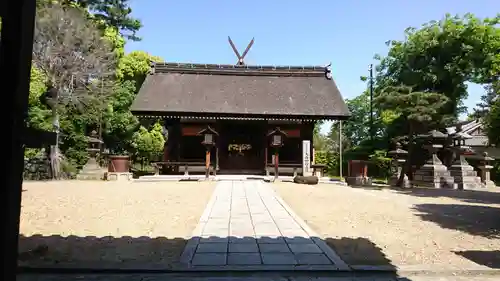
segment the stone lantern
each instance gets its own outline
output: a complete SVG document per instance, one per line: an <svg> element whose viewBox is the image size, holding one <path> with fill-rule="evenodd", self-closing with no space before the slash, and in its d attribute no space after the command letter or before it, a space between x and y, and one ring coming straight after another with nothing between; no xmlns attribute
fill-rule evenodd
<svg viewBox="0 0 500 281"><path fill-rule="evenodd" d="M94 129L87 138L89 147L87 149L88 155L89 153L89 158L87 162L77 176L77 179L82 180L99 180L103 179L104 173L103 169L99 165L97 161L97 157L101 150L101 146L103 143L99 138L97 133Z"/></svg>
<svg viewBox="0 0 500 281"><path fill-rule="evenodd" d="M205 171L205 179L209 179L210 170L211 152L212 148L215 146L216 142L215 138L219 134L213 129L209 126L206 126L208 127L204 129L199 132L198 135L203 137L203 141L200 143L206 147ZM214 176L215 174L215 168L214 170Z"/></svg>
<svg viewBox="0 0 500 281"><path fill-rule="evenodd" d="M388 151L388 155L392 158L391 169L392 174L389 180L389 185L394 186L396 186L398 182L401 173L403 169L406 162L406 158L408 154L407 150L403 150L401 144L397 142L394 150ZM410 187L410 184L407 176L405 173L403 180L403 187L406 187L404 188Z"/></svg>
<svg viewBox="0 0 500 281"><path fill-rule="evenodd" d="M466 139L472 138L467 133L460 132L457 127L457 132L450 136L452 140L453 148L457 156L454 161L449 168L450 174L454 179L454 183L458 189L471 189L476 188L480 186L480 182L474 169L465 159L465 154L470 151L470 147L465 144Z"/></svg>
<svg viewBox="0 0 500 281"><path fill-rule="evenodd" d="M279 148L281 148L284 144L284 138L288 135L284 132L278 127L276 127L273 131L268 134L268 137L270 141L270 145L273 149L274 147L274 178L277 179L278 177L279 171Z"/></svg>
<svg viewBox="0 0 500 281"><path fill-rule="evenodd" d="M484 187L491 188L495 187L495 185L493 181L491 181L490 174L490 172L493 167L491 164L491 161L495 160L495 159L489 156L487 152L483 152L483 156L481 159L480 166L478 167L481 171L481 181Z"/></svg>
<svg viewBox="0 0 500 281"><path fill-rule="evenodd" d="M423 147L429 152L430 156L426 163L415 172L413 185L425 187L446 188L454 188L454 180L447 168L440 160L437 155L438 150L444 147L439 143L443 143L447 139L447 135L436 130L432 130L427 134L419 135L418 138L423 139L426 143Z"/></svg>

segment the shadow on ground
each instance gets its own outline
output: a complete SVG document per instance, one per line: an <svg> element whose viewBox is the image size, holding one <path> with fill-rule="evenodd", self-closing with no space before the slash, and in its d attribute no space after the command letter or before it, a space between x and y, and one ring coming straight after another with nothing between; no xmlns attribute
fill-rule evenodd
<svg viewBox="0 0 500 281"><path fill-rule="evenodd" d="M83 273L96 272L110 272L124 270L139 272L167 272L181 269L180 258L188 240L181 238L176 238L124 237L98 237L90 236L84 237L72 236L64 237L59 235L45 236L40 235L26 236L21 235L19 242L19 253L18 262L21 272ZM341 258L347 263L353 271L333 271L327 270L305 271L291 271L285 274L305 276L366 276L375 274L380 277L397 278L396 268L380 249L374 243L364 238L351 239L347 238L336 239L327 237L324 241L338 253ZM210 239L225 239L231 243L237 244L243 242L227 237L210 237ZM268 243L261 243L257 240L257 245L266 244L275 244L274 238L266 237ZM383 266L383 271L378 270L374 271L372 266ZM277 251L275 255L281 255ZM216 271L209 274L217 274ZM410 279L398 279L409 281Z"/></svg>
<svg viewBox="0 0 500 281"><path fill-rule="evenodd" d="M467 259L468 259L473 262L493 269L500 269L500 250L496 250L498 251L462 251L456 252L454 253Z"/></svg>
<svg viewBox="0 0 500 281"><path fill-rule="evenodd" d="M423 188L401 189L394 188L398 193L408 195L422 197L430 197L434 198L439 197L446 197L460 200L466 202L470 203L493 204L500 204L500 192L491 191L483 190L467 190L445 189L433 189Z"/></svg>
<svg viewBox="0 0 500 281"><path fill-rule="evenodd" d="M462 231L472 235L482 236L489 238L500 238L500 208L488 206L453 204L419 204L412 208L419 212L418 216L423 220L433 222L444 228Z"/></svg>

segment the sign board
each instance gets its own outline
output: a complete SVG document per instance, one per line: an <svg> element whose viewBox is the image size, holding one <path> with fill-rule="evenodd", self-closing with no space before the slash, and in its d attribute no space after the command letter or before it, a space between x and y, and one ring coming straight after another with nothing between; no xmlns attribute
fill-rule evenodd
<svg viewBox="0 0 500 281"><path fill-rule="evenodd" d="M302 143L302 162L303 176L310 176L312 175L311 166L311 157L310 153L311 153L310 145L310 141L308 140L303 140Z"/></svg>

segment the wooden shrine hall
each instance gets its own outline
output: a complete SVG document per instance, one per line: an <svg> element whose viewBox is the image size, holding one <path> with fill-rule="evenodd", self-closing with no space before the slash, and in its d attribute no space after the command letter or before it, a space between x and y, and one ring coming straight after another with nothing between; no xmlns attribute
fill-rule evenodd
<svg viewBox="0 0 500 281"><path fill-rule="evenodd" d="M237 174L263 174L273 163L273 154L269 144L268 134L278 127L286 134L279 152L280 172L289 173L296 171L300 173L303 162L303 140L310 141L309 155L312 155L314 125L316 121L346 119L349 115L349 111L336 85L332 79L329 68L324 66L302 67L287 67L233 65L182 64L174 63L154 63L132 106L132 113L137 116L164 120L164 125L168 133L168 140L165 146L163 173L199 172L204 172L205 148L201 143L204 139L198 133L209 126L218 134L211 154L211 162L218 173ZM172 165L165 165L171 161Z"/></svg>
<svg viewBox="0 0 500 281"><path fill-rule="evenodd" d="M313 153L313 131L315 123L319 120L333 120L344 119L349 116L349 111L335 83L332 79L329 66L296 67L260 66L245 65L243 60L253 43L253 38L241 56L230 37L227 38L238 59L237 65L162 63L153 63L151 71L145 80L131 108L132 113L143 118L163 119L165 131L169 133L161 164L163 173L207 172L211 169L217 173L257 175L267 173L274 163L278 163L281 173L301 173L310 166ZM279 146L279 153L275 154L277 147L271 144L270 139L278 131L283 139ZM201 132L210 132L215 139L212 145L207 146ZM210 161L210 168L205 168Z"/></svg>

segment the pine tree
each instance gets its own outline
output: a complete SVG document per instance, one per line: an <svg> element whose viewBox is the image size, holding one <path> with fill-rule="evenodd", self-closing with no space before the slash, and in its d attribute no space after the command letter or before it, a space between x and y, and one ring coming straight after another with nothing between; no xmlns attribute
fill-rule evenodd
<svg viewBox="0 0 500 281"><path fill-rule="evenodd" d="M412 179L410 171L413 150L414 135L423 129L428 129L432 126L436 126L443 123L445 117L439 113L443 106L447 103L448 99L445 95L439 93L423 92L414 92L411 87L405 86L399 86L397 87L386 87L375 100L381 109L389 109L404 118L408 127L408 140L409 152L405 167L402 171L399 178L398 186L402 186L405 173L409 174L409 178Z"/></svg>

